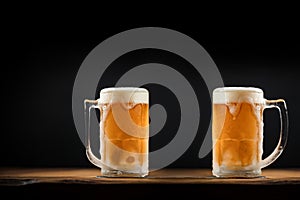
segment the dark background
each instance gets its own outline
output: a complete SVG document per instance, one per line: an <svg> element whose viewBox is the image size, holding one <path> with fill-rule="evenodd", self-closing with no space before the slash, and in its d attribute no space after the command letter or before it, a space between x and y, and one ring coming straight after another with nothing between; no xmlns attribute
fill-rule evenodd
<svg viewBox="0 0 300 200"><path fill-rule="evenodd" d="M81 142L74 126L72 112L72 90L77 71L85 58L93 48L107 38L120 32L137 27L154 26L174 29L191 37L206 49L221 72L225 85L230 86L256 86L264 89L266 98L271 99L284 98L288 104L290 123L290 128L287 146L280 158L269 167L300 167L300 157L298 153L300 144L299 125L300 113L297 105L300 100L299 88L300 44L297 16L293 16L284 18L280 15L276 17L256 18L234 20L230 19L221 21L222 17L209 22L205 19L167 20L154 22L147 20L143 22L127 21L104 22L103 18L96 18L95 23L88 21L70 18L56 18L52 15L46 18L39 19L39 15L28 18L21 15L15 20L10 21L5 24L2 48L4 50L2 63L2 85L4 93L2 97L5 119L3 124L1 152L1 166L66 167L93 167L86 158L84 146ZM211 154L202 159L198 159L198 154L204 132L200 131L192 145L184 155L169 167L211 167ZM265 122L265 154L268 155L274 148L278 139L278 116L275 110L266 111ZM210 113L208 109L206 119L210 118ZM162 139L164 134L160 132Z"/></svg>

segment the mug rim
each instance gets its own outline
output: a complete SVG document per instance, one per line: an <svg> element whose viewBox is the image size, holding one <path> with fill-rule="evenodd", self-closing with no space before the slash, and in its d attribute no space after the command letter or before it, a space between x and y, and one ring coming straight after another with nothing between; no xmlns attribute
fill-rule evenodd
<svg viewBox="0 0 300 200"><path fill-rule="evenodd" d="M214 89L213 93L224 92L248 92L263 93L263 90L257 87L248 87L244 86L246 87L240 86L226 86L224 87L219 87Z"/></svg>
<svg viewBox="0 0 300 200"><path fill-rule="evenodd" d="M101 89L100 94L106 93L117 92L143 92L148 93L148 90L144 88L136 87L109 87Z"/></svg>
<svg viewBox="0 0 300 200"><path fill-rule="evenodd" d="M105 88L100 91L100 94L99 103L103 103L126 102L145 103L149 104L149 94L148 90L144 88L134 87L108 87L110 88Z"/></svg>

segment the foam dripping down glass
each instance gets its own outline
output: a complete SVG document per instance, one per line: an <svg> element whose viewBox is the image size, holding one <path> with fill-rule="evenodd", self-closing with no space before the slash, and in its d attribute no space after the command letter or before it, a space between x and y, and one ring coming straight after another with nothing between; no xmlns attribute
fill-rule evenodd
<svg viewBox="0 0 300 200"><path fill-rule="evenodd" d="M251 87L223 87L221 88L216 88L213 92L213 104L212 129L213 151L212 172L215 177L257 177L261 176L261 169L266 167L275 161L280 155L286 146L288 131L288 116L286 104L283 99L273 100L266 100L262 89ZM268 108L278 108L280 119L280 134L279 141L274 151L264 159L262 159L263 149L263 111Z"/></svg>
<svg viewBox="0 0 300 200"><path fill-rule="evenodd" d="M113 87L100 90L100 98L96 100L90 100L86 99L84 102L85 112L85 124L87 137L86 146L86 153L90 162L101 169L102 176L113 177L144 177L148 175L149 162L148 159L149 123L149 93L145 88L125 87ZM100 110L100 121L99 125L100 135L99 139L100 145L100 158L96 157L91 150L91 143L90 139L91 132L90 128L91 118L91 108L95 108Z"/></svg>

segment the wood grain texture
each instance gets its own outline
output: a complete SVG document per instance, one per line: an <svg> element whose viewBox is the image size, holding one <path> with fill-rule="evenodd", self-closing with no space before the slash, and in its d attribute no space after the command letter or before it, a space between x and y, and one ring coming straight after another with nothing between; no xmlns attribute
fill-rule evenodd
<svg viewBox="0 0 300 200"><path fill-rule="evenodd" d="M150 172L149 176L144 178L128 178L124 177L120 178L112 178L102 177L99 169L95 168L19 168L0 168L0 185L4 186L22 185L45 183L72 184L205 184L209 185L214 184L231 184L254 185L300 185L300 169L264 169L263 172L262 177L254 178L216 178L212 176L210 169L166 169Z"/></svg>

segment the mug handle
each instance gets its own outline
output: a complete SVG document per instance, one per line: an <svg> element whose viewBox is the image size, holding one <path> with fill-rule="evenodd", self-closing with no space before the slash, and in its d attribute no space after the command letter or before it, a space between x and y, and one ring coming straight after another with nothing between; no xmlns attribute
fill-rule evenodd
<svg viewBox="0 0 300 200"><path fill-rule="evenodd" d="M86 137L85 141L86 153L88 159L91 163L100 168L102 168L104 167L108 169L112 169L111 168L104 164L101 160L101 157L100 159L96 156L93 153L91 149L90 134L91 136L91 126L90 128L91 122L91 109L99 109L101 113L99 102L99 98L98 100L90 100L86 99L85 101L84 99L84 104L85 122L85 131Z"/></svg>
<svg viewBox="0 0 300 200"><path fill-rule="evenodd" d="M277 108L279 112L280 120L280 134L279 141L275 149L269 156L262 160L261 164L261 168L262 168L266 167L272 163L280 156L284 149L286 145L288 134L288 113L286 104L284 100L283 99L273 100L266 100L265 98L265 104L263 109L272 108Z"/></svg>

